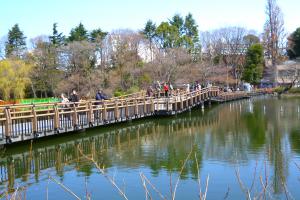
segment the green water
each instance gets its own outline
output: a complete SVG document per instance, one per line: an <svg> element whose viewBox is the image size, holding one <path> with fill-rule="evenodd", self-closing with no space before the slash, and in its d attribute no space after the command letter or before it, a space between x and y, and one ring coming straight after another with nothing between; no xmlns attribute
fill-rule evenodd
<svg viewBox="0 0 300 200"><path fill-rule="evenodd" d="M200 181L202 194L205 193L206 180L208 176L207 199L246 199L248 195L253 199L300 199L300 123L300 98L286 98L280 99L263 97L249 100L238 101L220 105L215 105L203 111L199 108L187 113L172 117L152 118L105 127L92 129L84 132L43 139L32 143L32 151L30 143L18 144L5 149L1 149L0 170L0 192L3 199L7 196L17 194L27 199L58 199L75 199L74 196L61 187L57 182L61 183L80 198L85 199L89 196L93 199L122 199L116 187L112 185L109 179L113 180L129 199L145 199L145 188L141 177L146 176L150 183L145 181L146 188L152 199L161 199L159 192L168 199L175 195L176 199L199 199L199 188L198 181ZM100 173L95 164L104 169L105 175ZM94 159L93 163L90 158Z"/></svg>

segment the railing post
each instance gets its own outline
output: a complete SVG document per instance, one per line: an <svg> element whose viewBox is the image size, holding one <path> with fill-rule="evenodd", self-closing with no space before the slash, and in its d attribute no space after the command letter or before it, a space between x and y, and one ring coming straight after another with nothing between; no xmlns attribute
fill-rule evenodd
<svg viewBox="0 0 300 200"><path fill-rule="evenodd" d="M34 137L37 137L37 117L35 107L35 105L32 105L32 116L33 114L32 123L32 129Z"/></svg>
<svg viewBox="0 0 300 200"><path fill-rule="evenodd" d="M73 103L73 114L72 121L74 129L77 129L78 127L77 128L78 124L78 119L76 107L76 103Z"/></svg>
<svg viewBox="0 0 300 200"><path fill-rule="evenodd" d="M181 95L180 96L180 109L183 110L183 99Z"/></svg>
<svg viewBox="0 0 300 200"><path fill-rule="evenodd" d="M146 97L144 95L144 115L145 117L148 113L147 112L147 110Z"/></svg>
<svg viewBox="0 0 300 200"><path fill-rule="evenodd" d="M118 121L119 117L119 110L118 101L115 102L114 112L115 120Z"/></svg>
<svg viewBox="0 0 300 200"><path fill-rule="evenodd" d="M57 104L55 104L54 107L54 132L55 130L58 134L60 126L59 121L59 112Z"/></svg>
<svg viewBox="0 0 300 200"><path fill-rule="evenodd" d="M138 100L135 100L135 104L134 111L136 118L138 115Z"/></svg>
<svg viewBox="0 0 300 200"><path fill-rule="evenodd" d="M88 108L88 113L87 113L89 125L90 127L93 126L94 119L93 118L93 104L90 100L87 104Z"/></svg>
<svg viewBox="0 0 300 200"><path fill-rule="evenodd" d="M189 99L187 94L186 96L186 102L185 100L186 108L190 107L189 106Z"/></svg>
<svg viewBox="0 0 300 200"><path fill-rule="evenodd" d="M177 102L177 95L175 98L175 102L174 109L176 113L177 111L178 108L176 107L178 107Z"/></svg>
<svg viewBox="0 0 300 200"><path fill-rule="evenodd" d="M168 113L169 110L169 98L167 98L166 101L166 109Z"/></svg>
<svg viewBox="0 0 300 200"><path fill-rule="evenodd" d="M103 111L102 115L103 119L102 119L105 124L107 121L107 106L105 100L103 103L103 108L102 113Z"/></svg>
<svg viewBox="0 0 300 200"><path fill-rule="evenodd" d="M153 98L151 98L151 112L154 113L155 111L155 107Z"/></svg>
<svg viewBox="0 0 300 200"><path fill-rule="evenodd" d="M5 135L6 143L12 143L11 136L12 132L11 130L12 122L10 110L10 107L6 107L5 112L5 119L6 117L5 126Z"/></svg>
<svg viewBox="0 0 300 200"><path fill-rule="evenodd" d="M126 105L125 110L125 115L126 119L129 119L129 107L128 102L129 101L125 100L125 107Z"/></svg>

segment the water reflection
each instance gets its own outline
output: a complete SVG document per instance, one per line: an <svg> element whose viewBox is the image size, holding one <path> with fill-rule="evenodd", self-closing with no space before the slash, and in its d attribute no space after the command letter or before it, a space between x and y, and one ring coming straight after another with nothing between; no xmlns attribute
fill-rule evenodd
<svg viewBox="0 0 300 200"><path fill-rule="evenodd" d="M197 179L197 166L196 159L199 163L200 173L204 162L215 163L225 163L234 166L238 163L244 165L256 160L262 162L266 161L271 168L269 174L272 180L274 193L281 193L289 175L289 167L293 155L300 153L299 103L300 99L284 99L278 100L271 98L259 98L255 99L233 102L227 104L215 106L202 112L200 108L190 113L168 118L152 119L124 124L117 127L90 130L85 133L75 134L33 143L32 150L30 143L4 150L0 160L0 175L2 189L6 186L11 189L16 188L16 183L39 182L49 170L55 170L56 174L63 180L66 171L76 171L82 173L86 176L90 176L93 172L93 165L83 157L79 151L79 147L85 155L93 156L99 165L106 168L114 166L131 170L146 166L151 169L152 176L159 177L162 170L170 173L179 172L188 153L192 149L197 158L192 156L182 174L181 178L186 179L190 176Z"/></svg>

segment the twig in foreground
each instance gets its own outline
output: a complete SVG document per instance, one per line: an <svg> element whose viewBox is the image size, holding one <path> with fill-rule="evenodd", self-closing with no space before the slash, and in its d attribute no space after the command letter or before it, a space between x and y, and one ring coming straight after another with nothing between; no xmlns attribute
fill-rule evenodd
<svg viewBox="0 0 300 200"><path fill-rule="evenodd" d="M66 191L76 198L76 199L81 200L76 194L64 185L58 181L54 178L49 175L49 178L60 186Z"/></svg>
<svg viewBox="0 0 300 200"><path fill-rule="evenodd" d="M83 153L81 149L79 147L78 149L82 156L86 158L86 159L91 161L102 175L117 189L119 193L124 199L128 200L128 199L124 191L121 189L120 188L116 183L109 175L105 173L104 169L102 169L94 159L89 157L84 154Z"/></svg>

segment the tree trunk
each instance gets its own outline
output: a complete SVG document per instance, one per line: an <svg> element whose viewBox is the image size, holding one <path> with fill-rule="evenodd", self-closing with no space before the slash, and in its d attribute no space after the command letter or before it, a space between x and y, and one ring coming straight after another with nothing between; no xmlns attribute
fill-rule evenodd
<svg viewBox="0 0 300 200"><path fill-rule="evenodd" d="M31 87L33 94L34 98L37 98L36 93L36 91L32 83L31 82Z"/></svg>

